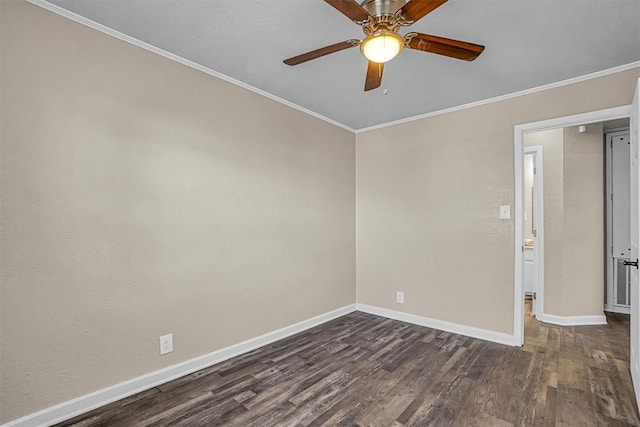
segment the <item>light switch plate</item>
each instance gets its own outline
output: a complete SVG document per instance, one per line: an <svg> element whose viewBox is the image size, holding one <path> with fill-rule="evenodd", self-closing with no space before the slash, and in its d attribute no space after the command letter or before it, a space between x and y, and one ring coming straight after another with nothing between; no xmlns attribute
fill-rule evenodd
<svg viewBox="0 0 640 427"><path fill-rule="evenodd" d="M500 208L500 219L510 219L510 206L508 205L501 205Z"/></svg>

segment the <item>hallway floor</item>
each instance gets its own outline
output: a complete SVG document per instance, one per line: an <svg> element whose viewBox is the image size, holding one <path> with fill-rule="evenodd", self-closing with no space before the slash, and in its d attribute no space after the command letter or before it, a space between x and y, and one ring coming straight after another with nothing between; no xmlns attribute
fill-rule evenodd
<svg viewBox="0 0 640 427"><path fill-rule="evenodd" d="M631 379L629 357L629 315L606 312L608 325L596 326L564 327L538 322L531 312L531 301L525 301L525 343L523 350L533 355L537 369L541 369L541 376L537 398L538 404L546 406L548 411L556 411L557 425L640 425Z"/></svg>

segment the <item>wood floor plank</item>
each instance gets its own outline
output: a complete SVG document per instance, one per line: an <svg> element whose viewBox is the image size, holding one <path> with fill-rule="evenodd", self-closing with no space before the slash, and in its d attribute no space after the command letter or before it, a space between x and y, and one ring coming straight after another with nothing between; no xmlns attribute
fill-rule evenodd
<svg viewBox="0 0 640 427"><path fill-rule="evenodd" d="M545 404L542 408L538 408L540 411L536 415L534 419L534 425L539 426L553 426L556 424L557 414L557 389L554 387L547 387L546 390Z"/></svg>
<svg viewBox="0 0 640 427"><path fill-rule="evenodd" d="M196 425L265 426L489 426L640 425L629 369L629 316L607 313L608 325L583 327L562 327L540 323L532 315L529 306L525 320L525 345L521 348L510 347L358 312L353 313L261 348L63 422L58 426L191 426Z"/></svg>
<svg viewBox="0 0 640 427"><path fill-rule="evenodd" d="M452 425L461 406L474 382L474 381L462 375L458 375L451 373L444 374L442 385L444 385L432 403L428 405L423 404L405 424L407 426L412 426L435 425L441 426Z"/></svg>

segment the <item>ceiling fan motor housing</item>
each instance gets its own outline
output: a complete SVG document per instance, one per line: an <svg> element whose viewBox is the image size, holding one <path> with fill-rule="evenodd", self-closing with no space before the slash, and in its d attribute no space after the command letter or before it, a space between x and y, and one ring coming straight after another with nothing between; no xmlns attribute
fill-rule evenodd
<svg viewBox="0 0 640 427"><path fill-rule="evenodd" d="M362 28L365 35L370 36L382 30L397 32L400 26L409 25L399 13L401 9L407 2L404 0L365 0L361 5L370 15L366 21L361 22L357 22Z"/></svg>
<svg viewBox="0 0 640 427"><path fill-rule="evenodd" d="M364 0L361 5L370 15L376 17L384 15L393 15L405 5L406 1L404 0Z"/></svg>

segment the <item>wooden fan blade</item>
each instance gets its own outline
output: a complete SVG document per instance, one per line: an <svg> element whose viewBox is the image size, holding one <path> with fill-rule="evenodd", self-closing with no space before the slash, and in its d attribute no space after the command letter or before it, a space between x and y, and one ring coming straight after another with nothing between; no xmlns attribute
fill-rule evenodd
<svg viewBox="0 0 640 427"><path fill-rule="evenodd" d="M412 49L428 52L468 61L473 61L482 53L485 48L484 46L437 36L418 33L410 33L405 36L405 41L408 47Z"/></svg>
<svg viewBox="0 0 640 427"><path fill-rule="evenodd" d="M370 18L370 14L358 3L354 0L324 0L329 4L346 16L350 19L357 23L363 22Z"/></svg>
<svg viewBox="0 0 640 427"><path fill-rule="evenodd" d="M346 41L338 43L308 52L302 54L291 58L285 59L283 62L288 65L292 66L327 55L333 53L356 46L360 43L358 39L351 39Z"/></svg>
<svg viewBox="0 0 640 427"><path fill-rule="evenodd" d="M398 13L402 16L403 19L409 23L413 23L417 21L431 12L446 2L448 0L411 0L402 7Z"/></svg>
<svg viewBox="0 0 640 427"><path fill-rule="evenodd" d="M382 78L384 67L384 63L376 63L369 60L367 71L364 90L367 91L377 88L381 85Z"/></svg>

